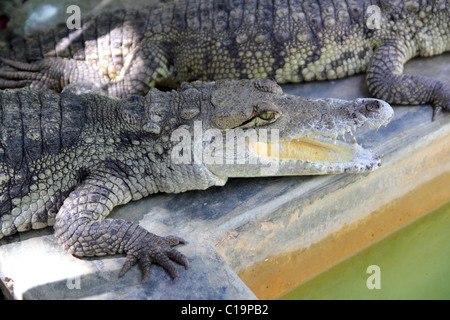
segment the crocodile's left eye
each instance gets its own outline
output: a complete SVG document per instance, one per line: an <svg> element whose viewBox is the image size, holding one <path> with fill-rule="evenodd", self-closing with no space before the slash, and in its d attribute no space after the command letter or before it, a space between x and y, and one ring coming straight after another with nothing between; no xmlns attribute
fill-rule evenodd
<svg viewBox="0 0 450 320"><path fill-rule="evenodd" d="M275 113L273 112L266 112L262 113L258 115L259 117L260 118L267 121L273 120L275 117Z"/></svg>
<svg viewBox="0 0 450 320"><path fill-rule="evenodd" d="M277 120L281 114L282 113L280 113L276 111L267 111L260 113L249 120L240 125L239 128L243 129L248 128L266 126L271 124Z"/></svg>

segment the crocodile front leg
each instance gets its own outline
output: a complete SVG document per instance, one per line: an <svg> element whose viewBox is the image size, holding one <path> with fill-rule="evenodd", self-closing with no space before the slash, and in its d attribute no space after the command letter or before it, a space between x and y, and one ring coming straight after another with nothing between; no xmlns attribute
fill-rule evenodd
<svg viewBox="0 0 450 320"><path fill-rule="evenodd" d="M54 227L56 237L65 250L76 256L89 256L122 253L127 253L126 261L119 275L123 276L136 262L140 262L143 272L142 284L148 281L150 274L150 267L152 263L160 264L170 275L174 281L178 276L178 271L171 259L188 269L188 261L186 257L171 247L185 241L177 236L160 237L149 232L137 224L121 219L105 219L112 210L114 206L126 203L131 200L131 194L127 185L122 179L112 176L91 176L75 189L64 202L57 215Z"/></svg>
<svg viewBox="0 0 450 320"><path fill-rule="evenodd" d="M396 42L388 42L377 48L371 63L367 71L366 81L369 89L373 96L394 104L409 104L413 105L431 103L434 109L433 121L441 110L450 110L450 88L446 83L420 76L402 74L404 65L410 58L410 49L400 41Z"/></svg>
<svg viewBox="0 0 450 320"><path fill-rule="evenodd" d="M37 90L41 90L49 88L59 92L67 85L71 83L82 83L87 85L96 86L106 91L104 83L105 81L94 67L87 62L64 58L54 57L32 62L23 62L11 60L0 57L0 61L12 70L7 70L3 68L0 69L0 88L18 88L28 86Z"/></svg>
<svg viewBox="0 0 450 320"><path fill-rule="evenodd" d="M124 98L133 95L145 95L150 88L158 84L173 86L177 85L170 77L168 59L163 49L153 43L147 41L134 50L127 58L124 66L119 71L113 62L108 60L87 61L58 57L47 57L37 61L29 62L16 61L0 57L0 89L13 88L19 88L27 86L37 90L48 88L61 92L68 84L82 84L86 87L94 87L111 96Z"/></svg>

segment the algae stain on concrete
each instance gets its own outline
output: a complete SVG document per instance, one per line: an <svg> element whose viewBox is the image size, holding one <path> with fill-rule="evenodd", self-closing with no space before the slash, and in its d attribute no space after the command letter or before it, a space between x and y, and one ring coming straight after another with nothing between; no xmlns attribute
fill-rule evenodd
<svg viewBox="0 0 450 320"><path fill-rule="evenodd" d="M278 298L281 299L450 299L450 201L445 205L419 219L358 253L352 257L338 264ZM367 280L372 274L367 272L367 268L373 265L378 266L380 273L380 289L368 289Z"/></svg>
<svg viewBox="0 0 450 320"><path fill-rule="evenodd" d="M450 171L439 175L402 196L381 207L363 219L345 226L340 230L306 248L302 248L296 251L285 252L275 256L271 256L239 272L239 276L259 299L272 299L283 295L298 287L336 265L337 265L373 244L391 235L438 208L444 205L450 201L448 186L450 182ZM365 266L364 275L365 279L370 276L365 273L368 266L377 264L370 263ZM427 241L426 237L419 241Z"/></svg>

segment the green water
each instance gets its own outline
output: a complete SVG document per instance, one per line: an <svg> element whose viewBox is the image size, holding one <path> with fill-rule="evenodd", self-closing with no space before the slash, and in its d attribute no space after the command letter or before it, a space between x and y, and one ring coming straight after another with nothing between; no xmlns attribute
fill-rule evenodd
<svg viewBox="0 0 450 320"><path fill-rule="evenodd" d="M280 299L450 299L450 201L447 204L421 218L409 225L392 234L299 286L288 293L280 297ZM367 274L367 268L372 265L379 266L379 272L372 271ZM369 285L380 284L380 289L368 289L367 284L369 278Z"/></svg>

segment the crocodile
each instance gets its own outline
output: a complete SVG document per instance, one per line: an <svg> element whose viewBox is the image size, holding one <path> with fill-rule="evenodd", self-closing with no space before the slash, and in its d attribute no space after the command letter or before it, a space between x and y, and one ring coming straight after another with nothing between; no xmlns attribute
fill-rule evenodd
<svg viewBox="0 0 450 320"><path fill-rule="evenodd" d="M28 86L35 88L49 87L59 91L69 83L83 83L99 87L110 95L124 98L133 94L145 95L152 86L178 87L182 81L230 79L260 79L268 77L276 80L278 84L318 80L332 80L366 72L367 86L372 96L392 104L414 105L430 103L434 108L435 117L441 110L448 110L450 103L450 84L420 76L403 74L404 63L417 56L430 57L450 50L449 32L450 1L353 0L349 1L284 0L226 0L178 0L165 3L159 2L145 9L112 11L84 18L81 29L70 31L64 22L54 29L33 33L24 38L15 38L3 46L0 55L3 66L0 70L0 88L14 88Z"/></svg>
<svg viewBox="0 0 450 320"><path fill-rule="evenodd" d="M379 168L381 158L353 141L348 142L339 136L363 126L376 129L392 120L393 111L390 105L382 100L363 98L350 101L335 99L310 99L284 93L279 85L270 79L256 80L225 80L185 83L176 90L164 92L152 87L145 97L137 95L120 99L75 86L58 93L49 89L39 91L29 88L0 90L0 238L24 231L53 226L55 236L64 249L76 256L85 256L126 253L126 261L119 275L124 275L137 261L143 268L143 282L148 280L151 263L162 265L174 280L179 276L175 262L188 268L188 258L172 247L185 241L177 236L158 236L129 221L107 218L113 208L158 192L176 193L224 185L228 178L297 175L310 175L367 172Z"/></svg>

